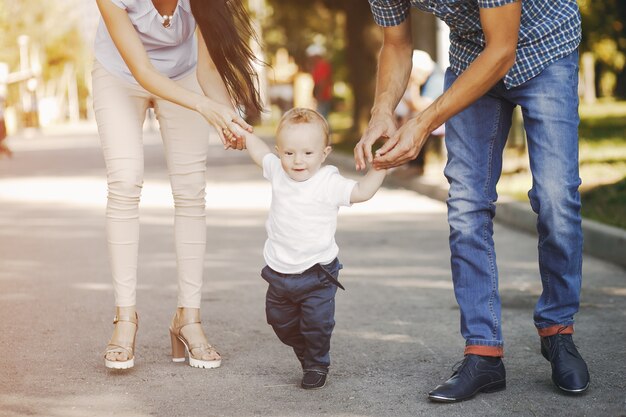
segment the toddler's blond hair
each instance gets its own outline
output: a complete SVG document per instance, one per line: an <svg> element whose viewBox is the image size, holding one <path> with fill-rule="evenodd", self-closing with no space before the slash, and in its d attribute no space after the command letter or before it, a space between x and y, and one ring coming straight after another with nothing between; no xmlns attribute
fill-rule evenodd
<svg viewBox="0 0 626 417"><path fill-rule="evenodd" d="M289 110L283 115L278 124L276 135L278 136L283 128L288 125L300 124L305 123L318 124L322 129L325 141L325 146L330 145L330 128L327 121L325 119L320 113L314 110L306 108L297 107Z"/></svg>

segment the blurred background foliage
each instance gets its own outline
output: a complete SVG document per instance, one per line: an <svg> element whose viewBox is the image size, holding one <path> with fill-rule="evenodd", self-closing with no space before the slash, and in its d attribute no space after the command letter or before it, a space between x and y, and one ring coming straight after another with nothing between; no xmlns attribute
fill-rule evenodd
<svg viewBox="0 0 626 417"><path fill-rule="evenodd" d="M317 0L302 2L296 2L289 0L267 0L267 18L264 22L264 34L263 39L268 52L273 53L279 48L286 48L299 66L306 68L305 49L313 43L322 43L329 53L328 57L333 64L333 80L347 83L350 87L350 96L339 98L350 101L353 134L363 130L369 119L369 114L374 95L377 54L382 40L380 29L374 23L369 8L363 0Z"/></svg>
<svg viewBox="0 0 626 417"><path fill-rule="evenodd" d="M300 2L285 0L266 0L259 21L262 28L262 42L267 54L272 55L281 47L286 49L300 67L305 69L305 48L312 43L322 43L327 49L333 65L335 82L345 82L349 89L347 99L355 131L361 131L366 122L373 97L377 55L381 40L381 33L374 23L366 3L362 0L315 0ZM44 81L59 77L67 63L71 63L79 75L91 66L91 52L93 35L84 32L95 27L84 20L93 22L98 12L93 0L65 0L61 1L37 0L0 0L0 62L8 63L12 70L19 66L18 36L28 35L41 65L41 71ZM626 98L626 2L622 0L608 0L602 1L578 0L583 20L583 40L580 52L591 52L595 59L595 80L597 95L603 97ZM87 77L78 77L81 98L88 94ZM92 7L86 8L84 2L93 3Z"/></svg>
<svg viewBox="0 0 626 417"><path fill-rule="evenodd" d="M350 150L367 124L374 95L377 56L382 38L381 30L374 24L367 2L363 0L242 0L248 4L260 32L265 61L273 64L279 50L285 49L299 72L307 72L306 48L314 43L323 45L332 64L337 106L329 118L339 142L337 147ZM584 25L580 54L591 59L583 62L583 75L588 74L592 82L583 82L585 100L581 108L581 174L585 216L626 228L626 103L620 100L626 99L626 0L578 0ZM0 0L0 61L7 64L10 72L20 72L20 36L27 35L29 42L27 64L36 70L37 91L40 96L76 93L80 118L90 118L90 74L94 33L99 16L94 0ZM521 161L503 174L498 188L501 193L525 200L530 183L529 169L523 167L526 154L513 149L508 159ZM24 82L9 84L6 104L19 110L24 93ZM272 83L273 67L267 69L268 83ZM424 27L413 28L418 38ZM65 120L72 120L65 105ZM592 90L593 97L589 101L588 92ZM591 72L587 67L587 62L591 62Z"/></svg>
<svg viewBox="0 0 626 417"><path fill-rule="evenodd" d="M626 20L626 2L622 0L605 0L601 1L585 0L578 1L581 12L583 27L583 37L580 49L584 52L589 51L593 53L596 60L596 88L602 97L611 97L626 98L626 30L625 26Z"/></svg>
<svg viewBox="0 0 626 417"><path fill-rule="evenodd" d="M83 74L91 67L92 45L84 41L90 38L83 33L84 29L80 5L81 0L50 1L46 0L0 0L0 61L8 64L11 71L20 69L20 52L18 38L24 35L28 36L30 47L29 60L32 65L39 66L40 74L43 82L58 80L70 64L78 74ZM85 77L78 76L76 80L78 84L79 94L83 116L85 113L85 99L90 92ZM8 103L18 101L18 90L12 86L8 92Z"/></svg>

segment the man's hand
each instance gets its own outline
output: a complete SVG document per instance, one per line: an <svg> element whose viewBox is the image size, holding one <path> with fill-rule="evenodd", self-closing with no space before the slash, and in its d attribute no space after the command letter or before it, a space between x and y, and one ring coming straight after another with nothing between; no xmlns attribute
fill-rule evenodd
<svg viewBox="0 0 626 417"><path fill-rule="evenodd" d="M356 167L357 170L363 170L367 168L367 164L372 162L374 160L371 149L375 142L382 138L390 138L395 134L397 129L393 114L389 113L375 113L370 120L368 127L354 149L354 155Z"/></svg>
<svg viewBox="0 0 626 417"><path fill-rule="evenodd" d="M388 140L376 153L373 164L376 169L386 169L398 166L416 158L429 136L430 132L424 123L420 123L419 117L411 119L406 123L394 134Z"/></svg>

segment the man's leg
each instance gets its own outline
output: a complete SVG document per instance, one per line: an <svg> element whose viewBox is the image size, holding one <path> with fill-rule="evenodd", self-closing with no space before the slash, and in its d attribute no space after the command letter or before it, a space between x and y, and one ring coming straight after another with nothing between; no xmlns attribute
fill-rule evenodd
<svg viewBox="0 0 626 417"><path fill-rule="evenodd" d="M487 94L446 123L446 143L448 158L445 174L450 184L448 204L448 219L450 227L451 266L456 298L460 308L461 318L461 332L466 341L465 358L461 366L450 379L428 394L431 400L452 402L469 398L478 393L505 388L505 376L504 367L500 358L503 354L503 341L501 329L501 314L492 220L495 214L496 185L501 173L502 153L510 127L513 105L499 96L503 88L501 82ZM449 70L446 75L446 88L452 84L457 77Z"/></svg>
<svg viewBox="0 0 626 417"><path fill-rule="evenodd" d="M498 287L498 276L493 238L493 219L495 215L496 185L501 173L502 163L502 153L510 127L513 105L496 95L503 85L499 84L488 94L481 98L464 111L453 117L446 124L446 143L448 158L445 174L450 184L448 203L448 218L450 229L451 268L456 297L461 313L461 332L466 342L465 354L474 354L500 357L503 353L503 342L501 330L501 311Z"/></svg>
<svg viewBox="0 0 626 417"><path fill-rule="evenodd" d="M582 392L588 387L589 377L586 365L578 353L572 341L574 317L579 308L582 274L582 237L579 188L580 182L578 166L578 54L574 53L553 63L536 77L510 92L510 97L521 105L526 129L533 182L529 195L532 208L538 215L537 227L539 238L538 248L539 264L543 290L535 308L534 321L542 340L542 353L552 362L554 383L561 389L572 392Z"/></svg>

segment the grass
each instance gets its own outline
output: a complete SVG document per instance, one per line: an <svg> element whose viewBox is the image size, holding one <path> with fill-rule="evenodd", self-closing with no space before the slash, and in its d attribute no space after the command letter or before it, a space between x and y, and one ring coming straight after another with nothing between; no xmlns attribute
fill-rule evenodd
<svg viewBox="0 0 626 417"><path fill-rule="evenodd" d="M626 102L605 101L592 105L582 105L580 111L581 116L580 135L581 176L583 180L582 193L582 212L584 217L626 229Z"/></svg>
<svg viewBox="0 0 626 417"><path fill-rule="evenodd" d="M626 177L615 183L596 187L583 193L583 216L592 219L615 226L626 229Z"/></svg>
<svg viewBox="0 0 626 417"><path fill-rule="evenodd" d="M581 105L580 110L581 121L579 129L580 166L582 209L583 217L626 229L626 102L601 101L591 105ZM523 201L528 201L527 192L531 186L531 178L527 170L504 173L498 185L498 193ZM524 155L520 157L525 160L528 156Z"/></svg>

